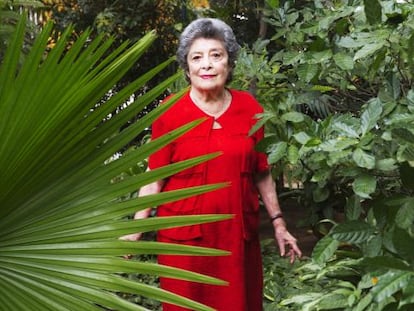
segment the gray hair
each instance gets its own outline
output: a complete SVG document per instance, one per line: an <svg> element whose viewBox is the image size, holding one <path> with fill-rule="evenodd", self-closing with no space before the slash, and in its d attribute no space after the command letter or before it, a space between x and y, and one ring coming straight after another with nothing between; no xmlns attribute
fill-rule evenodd
<svg viewBox="0 0 414 311"><path fill-rule="evenodd" d="M177 56L177 60L181 68L187 73L189 69L187 61L187 57L191 46L194 41L199 38L217 39L223 42L229 58L229 65L231 69L226 82L230 82L232 78L232 70L235 66L240 46L237 42L235 36L231 27L221 20L214 18L201 18L193 21L185 28L180 37L179 44L176 55ZM187 80L189 81L188 77L186 76Z"/></svg>

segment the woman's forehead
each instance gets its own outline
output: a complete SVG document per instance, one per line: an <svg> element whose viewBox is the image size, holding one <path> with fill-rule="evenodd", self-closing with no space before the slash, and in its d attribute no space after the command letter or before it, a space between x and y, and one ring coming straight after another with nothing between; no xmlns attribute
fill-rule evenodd
<svg viewBox="0 0 414 311"><path fill-rule="evenodd" d="M211 38L198 38L193 41L193 42L190 47L189 53L190 52L191 53L199 51L214 50L225 50L225 47L224 43L220 40Z"/></svg>

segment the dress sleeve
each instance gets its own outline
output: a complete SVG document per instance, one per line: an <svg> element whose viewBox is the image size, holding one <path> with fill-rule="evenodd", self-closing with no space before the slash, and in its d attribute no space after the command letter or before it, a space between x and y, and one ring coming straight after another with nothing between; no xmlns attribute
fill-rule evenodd
<svg viewBox="0 0 414 311"><path fill-rule="evenodd" d="M257 152L256 171L257 172L263 172L269 169L269 166L266 153L261 152ZM261 141L264 137L264 127L261 127L260 129L256 131L253 135L256 136L255 139L256 143L257 142Z"/></svg>
<svg viewBox="0 0 414 311"><path fill-rule="evenodd" d="M154 153L149 157L148 165L150 169L154 169L170 164L171 162L172 145L171 143L166 146L162 148ZM165 119L161 117L154 122L152 126L152 130L151 139L154 140L163 135L169 131L166 127Z"/></svg>

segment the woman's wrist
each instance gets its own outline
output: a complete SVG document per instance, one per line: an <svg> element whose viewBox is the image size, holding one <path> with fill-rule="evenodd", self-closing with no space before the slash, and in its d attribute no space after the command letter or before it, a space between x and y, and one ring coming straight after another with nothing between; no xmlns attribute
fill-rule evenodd
<svg viewBox="0 0 414 311"><path fill-rule="evenodd" d="M279 227L277 226L284 225L282 226L286 227L286 223L283 217L283 213L281 212L277 212L279 213L276 213L270 217L270 220L271 224L275 227Z"/></svg>
<svg viewBox="0 0 414 311"><path fill-rule="evenodd" d="M273 223L278 219L283 218L283 216L282 212L277 212L279 213L276 213L270 217L270 222Z"/></svg>

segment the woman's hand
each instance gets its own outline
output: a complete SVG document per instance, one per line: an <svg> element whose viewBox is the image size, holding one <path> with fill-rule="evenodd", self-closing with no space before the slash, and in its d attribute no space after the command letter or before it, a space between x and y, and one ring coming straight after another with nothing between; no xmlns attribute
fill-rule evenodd
<svg viewBox="0 0 414 311"><path fill-rule="evenodd" d="M290 256L290 262L293 263L297 257L298 259L303 255L297 244L296 238L290 234L286 227L286 224L282 216L282 215L277 196L276 186L270 172L266 172L268 173L261 176L256 181L256 185L258 189L261 196L263 202L266 208L271 219L271 223L273 224L275 232L275 238L279 247L281 256Z"/></svg>
<svg viewBox="0 0 414 311"><path fill-rule="evenodd" d="M139 191L138 196L141 197L143 196L155 194L161 192L161 190L164 184L164 180L159 180L152 183L146 185L142 187ZM134 216L134 220L140 219L144 219L150 216L151 212L151 208L146 208L148 209L141 210L135 213ZM138 232L132 234L126 235L119 238L119 239L127 241L136 241L140 240L142 236L142 232ZM151 171L148 167L147 172Z"/></svg>
<svg viewBox="0 0 414 311"><path fill-rule="evenodd" d="M278 219L274 221L275 238L277 242L280 251L280 255L290 257L290 263L294 262L296 258L299 258L303 255L297 244L297 241L295 237L291 235L289 231L287 230L286 225L283 219Z"/></svg>
<svg viewBox="0 0 414 311"><path fill-rule="evenodd" d="M142 235L142 233L134 233L132 234L131 234L120 237L121 240L130 241L137 241L141 239Z"/></svg>
<svg viewBox="0 0 414 311"><path fill-rule="evenodd" d="M119 238L120 240L131 241L137 241L141 239L142 235L142 233L133 233L135 234L131 234L123 236ZM131 259L132 257L131 253L123 256L126 259Z"/></svg>

